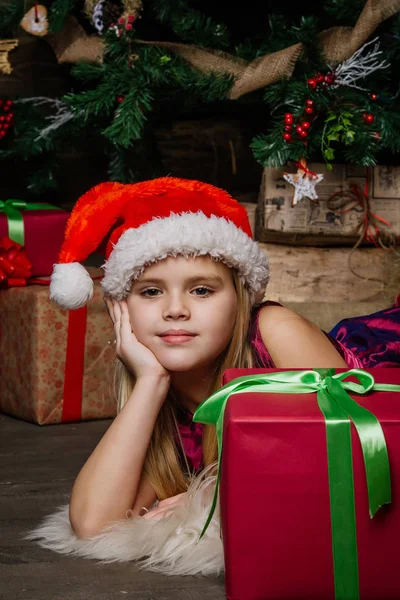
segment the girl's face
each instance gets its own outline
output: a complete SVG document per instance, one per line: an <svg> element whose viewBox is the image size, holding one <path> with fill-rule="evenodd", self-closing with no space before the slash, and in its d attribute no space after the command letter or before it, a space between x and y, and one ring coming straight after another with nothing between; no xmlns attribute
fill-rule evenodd
<svg viewBox="0 0 400 600"><path fill-rule="evenodd" d="M132 329L138 340L152 351L163 367L170 371L184 371L213 366L217 358L227 346L232 336L236 318L237 298L230 269L221 262L212 261L209 255L191 258L179 257L169 257L146 268L144 272L133 284L127 302Z"/></svg>

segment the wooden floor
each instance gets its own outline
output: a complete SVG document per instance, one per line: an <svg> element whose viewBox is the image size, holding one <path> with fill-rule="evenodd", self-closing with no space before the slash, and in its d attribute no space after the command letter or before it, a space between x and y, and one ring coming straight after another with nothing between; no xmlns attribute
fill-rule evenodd
<svg viewBox="0 0 400 600"><path fill-rule="evenodd" d="M35 527L41 519L60 505L66 502L76 475L111 421L98 421L41 427L0 414L0 600L172 600L221 600L225 598L223 578L213 579L194 577L170 577L138 570L131 564L101 565L93 560L66 557L41 548L23 539L24 534Z"/></svg>

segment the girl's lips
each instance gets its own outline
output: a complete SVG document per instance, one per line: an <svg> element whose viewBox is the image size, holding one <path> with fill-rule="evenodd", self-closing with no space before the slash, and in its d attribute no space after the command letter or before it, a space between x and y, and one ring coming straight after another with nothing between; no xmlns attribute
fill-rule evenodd
<svg viewBox="0 0 400 600"><path fill-rule="evenodd" d="M179 344L188 342L194 339L197 336L191 335L162 335L164 336L160 336L162 340L170 344Z"/></svg>

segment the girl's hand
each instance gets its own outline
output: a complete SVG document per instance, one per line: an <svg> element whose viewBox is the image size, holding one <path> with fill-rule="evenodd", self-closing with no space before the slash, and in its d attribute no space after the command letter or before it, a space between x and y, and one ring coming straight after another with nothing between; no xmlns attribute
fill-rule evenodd
<svg viewBox="0 0 400 600"><path fill-rule="evenodd" d="M146 513L141 517L144 519L153 519L158 520L162 518L168 510L177 506L180 506L185 504L187 500L187 493L185 492L166 499L159 502L157 506L153 509Z"/></svg>
<svg viewBox="0 0 400 600"><path fill-rule="evenodd" d="M131 328L128 309L126 301L118 301L107 298L105 300L111 320L113 321L116 339L116 355L137 380L142 377L150 376L153 377L165 376L170 377L169 373L159 362L151 350L138 341Z"/></svg>

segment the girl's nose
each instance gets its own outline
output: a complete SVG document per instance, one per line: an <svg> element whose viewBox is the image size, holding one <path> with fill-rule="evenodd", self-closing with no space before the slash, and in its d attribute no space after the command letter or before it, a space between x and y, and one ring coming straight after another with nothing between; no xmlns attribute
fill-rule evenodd
<svg viewBox="0 0 400 600"><path fill-rule="evenodd" d="M167 320L176 319L186 319L190 317L190 311L187 302L183 299L181 295L172 296L167 299L163 313L163 318Z"/></svg>

